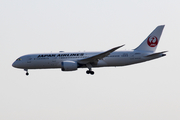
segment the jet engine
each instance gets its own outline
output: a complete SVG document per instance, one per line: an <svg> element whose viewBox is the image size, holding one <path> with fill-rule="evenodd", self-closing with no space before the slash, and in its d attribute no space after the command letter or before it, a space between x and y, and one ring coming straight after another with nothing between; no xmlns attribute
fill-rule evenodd
<svg viewBox="0 0 180 120"><path fill-rule="evenodd" d="M64 71L72 71L77 70L78 66L78 63L74 61L63 61L61 64L61 70Z"/></svg>

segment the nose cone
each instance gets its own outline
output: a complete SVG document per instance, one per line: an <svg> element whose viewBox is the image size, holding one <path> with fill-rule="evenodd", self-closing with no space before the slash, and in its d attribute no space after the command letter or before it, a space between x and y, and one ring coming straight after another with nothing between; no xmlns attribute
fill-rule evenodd
<svg viewBox="0 0 180 120"><path fill-rule="evenodd" d="M22 68L23 66L22 62L18 61L15 61L12 65L13 67L18 68Z"/></svg>
<svg viewBox="0 0 180 120"><path fill-rule="evenodd" d="M12 64L13 67L18 68L18 65L16 61Z"/></svg>

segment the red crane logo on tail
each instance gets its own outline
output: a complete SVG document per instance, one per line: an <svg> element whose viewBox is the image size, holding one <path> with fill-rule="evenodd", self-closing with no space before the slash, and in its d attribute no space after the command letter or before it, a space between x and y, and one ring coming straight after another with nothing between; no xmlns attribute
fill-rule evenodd
<svg viewBox="0 0 180 120"><path fill-rule="evenodd" d="M156 36L151 36L149 37L148 38L147 43L150 47L154 47L157 46L158 42L158 40Z"/></svg>

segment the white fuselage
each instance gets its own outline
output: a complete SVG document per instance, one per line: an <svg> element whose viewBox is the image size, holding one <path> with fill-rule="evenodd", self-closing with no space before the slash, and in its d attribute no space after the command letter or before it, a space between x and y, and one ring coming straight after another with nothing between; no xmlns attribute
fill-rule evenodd
<svg viewBox="0 0 180 120"><path fill-rule="evenodd" d="M31 54L25 55L19 58L21 60L16 60L13 64L13 66L17 68L28 69L37 69L56 68L60 68L62 67L61 64L63 61L76 61L90 57L98 54L102 52L67 52L69 53L63 52L59 52L61 53L57 53L35 54ZM133 50L131 51L116 51L107 56L100 60L95 64L92 64L92 67L98 67L117 66L121 66L133 64L150 60L160 57L164 56L164 54L160 54L156 56L149 57L145 57L148 55L153 53ZM87 66L81 65L79 65L78 68L83 68Z"/></svg>

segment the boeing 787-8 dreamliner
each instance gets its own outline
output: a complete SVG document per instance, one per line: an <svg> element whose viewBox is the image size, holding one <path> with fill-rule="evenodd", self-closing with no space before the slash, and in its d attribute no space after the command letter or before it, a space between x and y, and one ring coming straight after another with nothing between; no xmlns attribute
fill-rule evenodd
<svg viewBox="0 0 180 120"><path fill-rule="evenodd" d="M136 48L130 51L115 51L119 48L123 47L124 45L119 46L111 49L104 52L65 52L41 54L30 54L19 57L12 65L13 67L18 68L24 69L26 71L26 75L29 75L28 70L29 69L42 69L57 68L61 68L62 71L74 71L78 69L79 68L87 68L89 69L85 72L88 74L94 75L94 71L92 71L92 68L97 67L121 66L129 65L133 64L147 61L165 56L167 54L163 54L168 51L158 52L156 53L155 51L159 42L164 26L165 25L161 25L157 27L156 27L154 31Z"/></svg>

